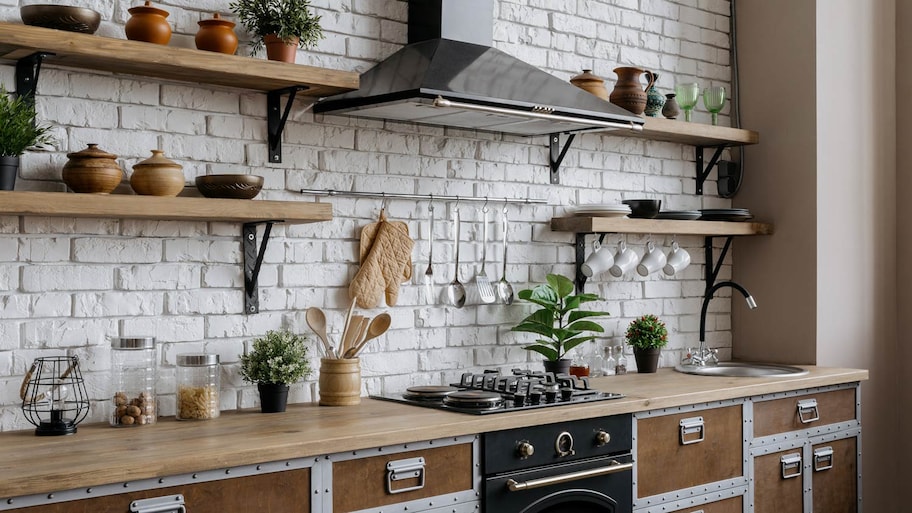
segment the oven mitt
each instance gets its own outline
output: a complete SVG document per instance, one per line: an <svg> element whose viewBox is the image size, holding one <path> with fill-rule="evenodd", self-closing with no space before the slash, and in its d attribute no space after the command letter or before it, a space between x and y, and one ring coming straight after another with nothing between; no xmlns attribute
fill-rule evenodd
<svg viewBox="0 0 912 513"><path fill-rule="evenodd" d="M369 253L381 222L385 222L390 223L399 227L407 234L409 233L407 224L400 221L388 221L386 215L385 210L381 209L378 222L369 224L362 229L360 240L360 248L359 263L363 265ZM408 261L408 265L405 267L402 282L410 281L412 274L412 263L411 254L409 254Z"/></svg>
<svg viewBox="0 0 912 513"><path fill-rule="evenodd" d="M394 223L386 221L382 215L381 220L377 223L376 233L361 267L350 285L349 294L351 298L357 298L357 305L361 308L369 309L379 306L381 295L385 294L385 301L388 306L394 306L397 301L400 284L408 280L411 273L411 252L415 242L410 237L404 223Z"/></svg>

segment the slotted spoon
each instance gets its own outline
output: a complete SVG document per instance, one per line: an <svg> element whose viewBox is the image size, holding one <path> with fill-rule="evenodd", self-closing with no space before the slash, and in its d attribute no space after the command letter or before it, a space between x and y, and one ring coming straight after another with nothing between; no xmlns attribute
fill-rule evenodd
<svg viewBox="0 0 912 513"><path fill-rule="evenodd" d="M485 267L486 263L487 244L488 236L488 214L489 210L486 204L482 210L483 214L482 221L482 248L481 267L475 278L475 284L479 294L480 299L485 303L492 303L496 301L496 294L492 285L486 273Z"/></svg>

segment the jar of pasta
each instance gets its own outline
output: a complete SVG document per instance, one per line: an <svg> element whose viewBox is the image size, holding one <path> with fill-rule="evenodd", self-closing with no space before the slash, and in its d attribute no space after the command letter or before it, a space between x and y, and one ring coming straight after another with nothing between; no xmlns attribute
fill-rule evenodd
<svg viewBox="0 0 912 513"><path fill-rule="evenodd" d="M200 420L217 418L220 412L219 406L220 373L219 356L215 354L191 353L191 354L177 354L177 370L176 419L181 420Z"/></svg>
<svg viewBox="0 0 912 513"><path fill-rule="evenodd" d="M109 419L111 426L140 426L154 424L157 418L155 389L156 379L156 360L155 337L149 336L140 337L111 337L112 386Z"/></svg>

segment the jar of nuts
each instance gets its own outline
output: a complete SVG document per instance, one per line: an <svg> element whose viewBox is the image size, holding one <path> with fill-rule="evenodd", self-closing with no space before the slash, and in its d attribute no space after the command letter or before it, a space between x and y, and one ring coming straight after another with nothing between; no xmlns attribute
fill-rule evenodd
<svg viewBox="0 0 912 513"><path fill-rule="evenodd" d="M219 402L220 376L219 356L215 354L191 353L193 354L178 354L177 359L176 419L181 420L200 420L216 418L220 415Z"/></svg>
<svg viewBox="0 0 912 513"><path fill-rule="evenodd" d="M155 337L147 336L138 337L115 337L111 338L112 372L112 401L110 405L109 421L112 426L138 426L155 424L157 416L157 408L155 391L156 377L156 356Z"/></svg>

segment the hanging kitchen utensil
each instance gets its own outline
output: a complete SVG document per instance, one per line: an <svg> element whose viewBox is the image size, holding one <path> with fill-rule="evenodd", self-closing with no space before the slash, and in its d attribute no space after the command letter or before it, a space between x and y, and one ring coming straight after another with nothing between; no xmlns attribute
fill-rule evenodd
<svg viewBox="0 0 912 513"><path fill-rule="evenodd" d="M433 248L434 226L434 209L433 200L428 204L429 220L429 229L427 237L428 255L428 265L424 275L424 287L425 301L427 305L432 305L436 303L436 299L434 287L432 263L433 263Z"/></svg>
<svg viewBox="0 0 912 513"><path fill-rule="evenodd" d="M361 252L362 260L360 268L349 286L349 295L353 298L357 297L358 306L362 308L377 308L383 298L388 306L394 306L398 300L400 284L410 280L412 273L411 255L414 242L409 235L407 225L402 222L387 221L385 213L381 212L380 221L367 226L362 230L361 241Z"/></svg>
<svg viewBox="0 0 912 513"><path fill-rule="evenodd" d="M463 308L466 298L466 292L464 287L459 281L459 253L460 231L460 218L458 205L458 201L454 209L454 279L447 287L447 299L449 304L458 308Z"/></svg>
<svg viewBox="0 0 912 513"><path fill-rule="evenodd" d="M488 237L488 214L489 210L486 202L482 210L482 248L481 267L475 278L475 284L481 299L484 303L491 303L495 302L497 297L493 287L486 273L485 265L486 265L486 252Z"/></svg>
<svg viewBox="0 0 912 513"><path fill-rule="evenodd" d="M506 277L507 267L507 236L508 230L507 207L505 203L502 213L503 248L503 269L502 278L497 282L498 290L498 294L502 302L507 305L512 304L514 299L514 292L512 286L508 281Z"/></svg>

